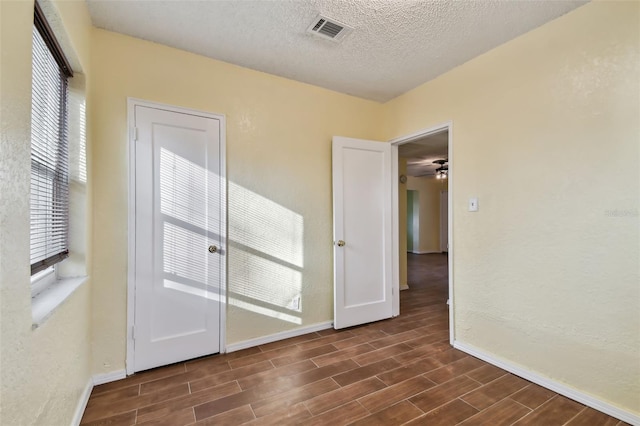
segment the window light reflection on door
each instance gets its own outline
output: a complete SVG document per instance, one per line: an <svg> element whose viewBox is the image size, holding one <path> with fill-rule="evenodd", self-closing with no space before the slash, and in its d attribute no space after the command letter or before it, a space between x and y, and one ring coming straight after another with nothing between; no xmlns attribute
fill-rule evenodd
<svg viewBox="0 0 640 426"><path fill-rule="evenodd" d="M301 325L300 310L288 308L292 299L299 297L301 292L303 261L303 221L302 216L270 200L229 181L229 191L232 196L229 205L229 244L233 249L234 258L229 267L230 286L228 304L258 314ZM163 266L165 287L197 296L218 299L218 292L206 285L207 268L211 266L207 259L210 255L206 250L208 237L220 240L214 229L207 229L207 216L201 213L207 202L207 177L215 182L219 179L217 175L165 148L160 149L160 206L163 219ZM218 220L217 212L208 212L209 223L215 224ZM218 191L213 191L212 197L219 197Z"/></svg>

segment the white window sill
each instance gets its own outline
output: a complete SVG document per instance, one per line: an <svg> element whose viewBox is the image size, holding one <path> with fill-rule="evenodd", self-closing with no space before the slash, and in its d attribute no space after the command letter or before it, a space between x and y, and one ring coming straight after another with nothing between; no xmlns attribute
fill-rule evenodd
<svg viewBox="0 0 640 426"><path fill-rule="evenodd" d="M53 313L61 305L81 286L87 281L88 277L80 277L60 279L55 281L44 290L33 297L31 305L32 309L32 330L41 326Z"/></svg>

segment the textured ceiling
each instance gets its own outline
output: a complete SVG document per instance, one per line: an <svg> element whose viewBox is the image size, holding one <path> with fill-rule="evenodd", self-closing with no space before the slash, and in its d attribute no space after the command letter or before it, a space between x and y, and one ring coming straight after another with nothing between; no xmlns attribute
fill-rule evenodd
<svg viewBox="0 0 640 426"><path fill-rule="evenodd" d="M511 39L572 10L587 1L515 0L439 0L435 1L395 0L333 0L265 1L218 0L202 1L180 0L165 1L145 0L87 0L93 24L98 27L167 45L235 64L383 103ZM319 38L305 31L319 12L353 27L354 31L340 43Z"/></svg>
<svg viewBox="0 0 640 426"><path fill-rule="evenodd" d="M407 159L407 176L435 176L435 169L441 166L438 164L432 164L434 160L447 159L448 155L448 130L438 133L429 135L425 137L410 143L399 145L398 150L399 157Z"/></svg>

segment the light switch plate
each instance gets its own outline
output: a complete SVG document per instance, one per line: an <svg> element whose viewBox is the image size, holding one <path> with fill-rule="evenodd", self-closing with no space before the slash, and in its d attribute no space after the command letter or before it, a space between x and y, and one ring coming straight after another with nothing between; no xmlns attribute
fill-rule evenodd
<svg viewBox="0 0 640 426"><path fill-rule="evenodd" d="M471 197L473 198L469 198L468 209L469 212L477 212L478 210L478 198L476 197Z"/></svg>

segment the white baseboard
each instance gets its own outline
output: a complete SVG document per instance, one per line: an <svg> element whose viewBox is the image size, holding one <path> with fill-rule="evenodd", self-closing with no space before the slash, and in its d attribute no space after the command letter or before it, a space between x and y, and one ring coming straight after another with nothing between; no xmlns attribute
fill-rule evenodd
<svg viewBox="0 0 640 426"><path fill-rule="evenodd" d="M404 285L400 285L399 289L400 291L407 290L410 288L408 284L402 284Z"/></svg>
<svg viewBox="0 0 640 426"><path fill-rule="evenodd" d="M74 426L79 426L81 421L94 386L107 383L125 378L126 374L125 370L118 370L110 373L95 375L90 377L84 390L78 402L71 424Z"/></svg>
<svg viewBox="0 0 640 426"><path fill-rule="evenodd" d="M442 253L439 251L420 251L408 250L408 253L422 255L420 254L425 254Z"/></svg>
<svg viewBox="0 0 640 426"><path fill-rule="evenodd" d="M308 326L264 336L235 343L229 344L226 347L227 353L249 348L269 343L310 333L317 331L328 329L333 327L333 322L327 321L328 322L319 323Z"/></svg>
<svg viewBox="0 0 640 426"><path fill-rule="evenodd" d="M640 416L608 403L549 378L523 368L508 361L500 359L473 346L455 340L453 346L457 349L512 373L523 378L590 407L628 423L633 425L640 426Z"/></svg>
<svg viewBox="0 0 640 426"><path fill-rule="evenodd" d="M81 422L83 415L93 388L93 382L91 377L87 383L82 393L77 405L71 424L74 426L79 426Z"/></svg>
<svg viewBox="0 0 640 426"><path fill-rule="evenodd" d="M126 369L121 369L123 370L118 370L108 373L94 375L92 378L94 387L95 386L107 383L126 378Z"/></svg>

